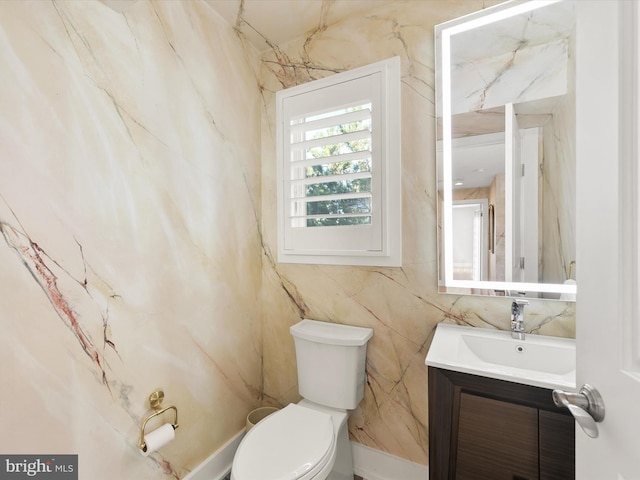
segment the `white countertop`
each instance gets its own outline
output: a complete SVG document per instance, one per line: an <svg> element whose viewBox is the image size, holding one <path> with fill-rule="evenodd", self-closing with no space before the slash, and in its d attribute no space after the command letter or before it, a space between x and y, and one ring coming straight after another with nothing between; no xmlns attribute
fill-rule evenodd
<svg viewBox="0 0 640 480"><path fill-rule="evenodd" d="M446 324L439 324L424 363L429 366L550 389L576 389L575 340L563 338L531 334L526 334L524 340L512 339L510 331L505 331Z"/></svg>

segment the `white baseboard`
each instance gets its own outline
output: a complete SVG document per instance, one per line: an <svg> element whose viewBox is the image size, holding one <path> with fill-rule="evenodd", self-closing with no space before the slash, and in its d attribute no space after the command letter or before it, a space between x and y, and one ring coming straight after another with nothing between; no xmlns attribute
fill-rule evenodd
<svg viewBox="0 0 640 480"><path fill-rule="evenodd" d="M354 473L362 477L366 480L426 480L429 478L428 467L370 448L355 442L351 442L352 446L354 465Z"/></svg>
<svg viewBox="0 0 640 480"><path fill-rule="evenodd" d="M240 442L244 436L245 430L243 429L238 433L224 445L210 456L187 475L183 480L222 480L228 475L231 470L234 456Z"/></svg>
<svg viewBox="0 0 640 480"><path fill-rule="evenodd" d="M362 477L366 480L428 480L428 467L423 466L351 441L355 474ZM230 473L234 455L245 433L244 428L230 440L187 475L183 480L222 480Z"/></svg>

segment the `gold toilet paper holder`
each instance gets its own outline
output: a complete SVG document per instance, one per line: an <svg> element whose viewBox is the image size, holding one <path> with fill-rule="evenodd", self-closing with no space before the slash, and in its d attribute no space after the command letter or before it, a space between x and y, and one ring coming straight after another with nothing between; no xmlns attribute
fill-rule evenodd
<svg viewBox="0 0 640 480"><path fill-rule="evenodd" d="M177 408L173 405L162 408L162 404L164 397L164 392L161 390L155 390L149 397L149 402L154 412L148 416L147 416L142 424L139 444L139 448L144 452L146 452L146 446L144 438L145 436L145 429L149 420L164 413L169 410L174 410L174 420L172 424L174 430L178 428L178 415Z"/></svg>

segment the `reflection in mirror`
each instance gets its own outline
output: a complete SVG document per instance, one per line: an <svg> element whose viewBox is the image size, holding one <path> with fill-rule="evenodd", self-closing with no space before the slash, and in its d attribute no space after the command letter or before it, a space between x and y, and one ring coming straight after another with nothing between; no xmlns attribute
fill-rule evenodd
<svg viewBox="0 0 640 480"><path fill-rule="evenodd" d="M485 240L487 238L488 202L486 198L480 198L475 200L454 200L452 207L453 241L453 273L454 279L479 281L487 278L487 265L485 253L486 249Z"/></svg>
<svg viewBox="0 0 640 480"><path fill-rule="evenodd" d="M506 3L436 26L436 71L438 146L439 290L446 293L521 296L575 301L575 93L574 10L571 1L529 1Z"/></svg>

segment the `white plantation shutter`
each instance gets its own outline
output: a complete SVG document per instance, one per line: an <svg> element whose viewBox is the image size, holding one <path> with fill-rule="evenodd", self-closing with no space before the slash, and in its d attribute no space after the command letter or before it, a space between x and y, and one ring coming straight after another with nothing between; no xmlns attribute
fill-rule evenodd
<svg viewBox="0 0 640 480"><path fill-rule="evenodd" d="M282 91L277 92L278 163L279 262L387 265L400 264L400 218L399 87L399 62L396 58ZM392 234L389 227L395 227Z"/></svg>

